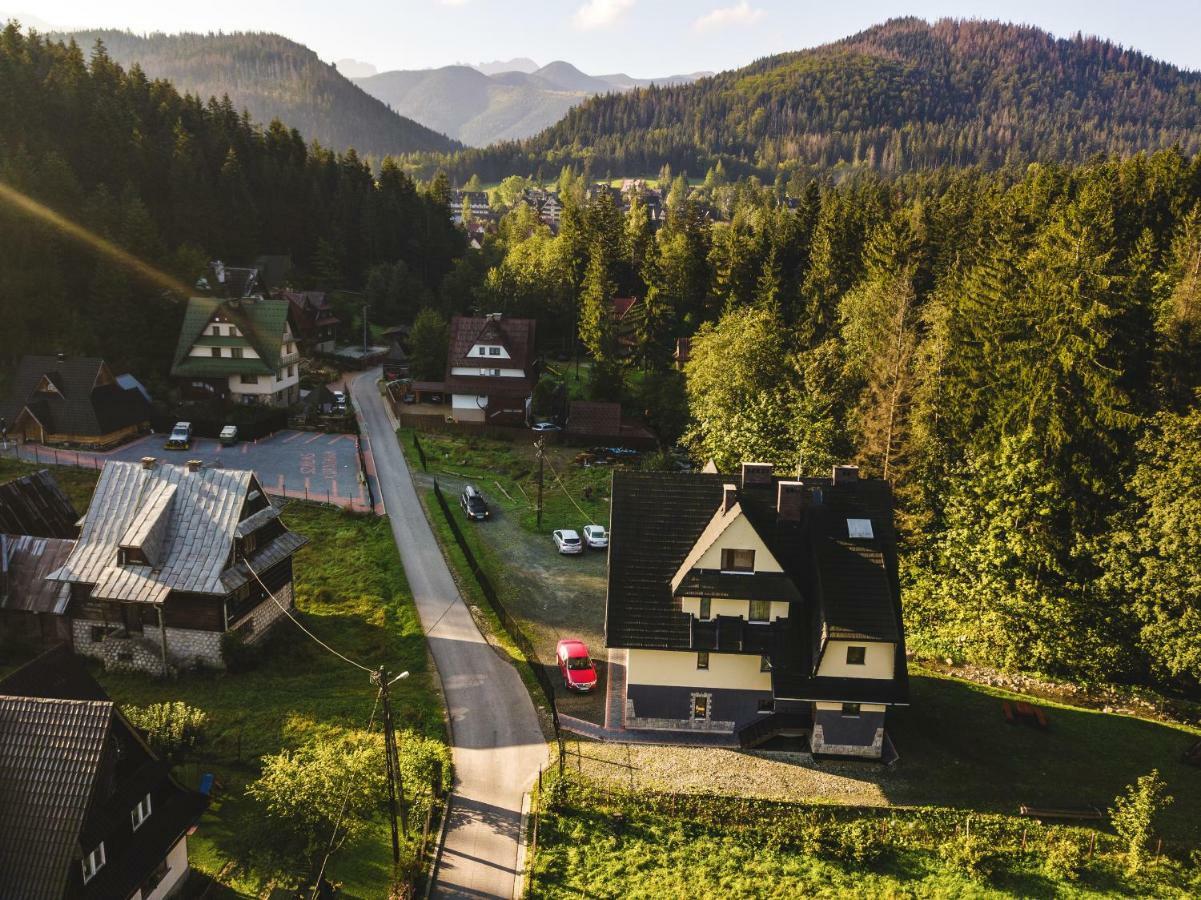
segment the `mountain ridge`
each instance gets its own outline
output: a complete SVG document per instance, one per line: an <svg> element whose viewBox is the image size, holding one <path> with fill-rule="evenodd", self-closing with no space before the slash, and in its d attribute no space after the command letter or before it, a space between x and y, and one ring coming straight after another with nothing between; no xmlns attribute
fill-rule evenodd
<svg viewBox="0 0 1201 900"><path fill-rule="evenodd" d="M198 94L203 98L229 96L236 108L248 110L252 118L264 124L278 118L307 138L339 151L353 147L359 154L377 157L418 152L448 152L459 146L455 140L395 112L356 85L305 45L271 32L150 34L143 36L113 28L50 34L54 40L75 40L86 52L100 39L112 59L127 69L136 63L149 77L168 79L179 91Z"/></svg>
<svg viewBox="0 0 1201 900"><path fill-rule="evenodd" d="M993 21L942 19L932 23L914 17L894 19L830 44L773 56L684 85L641 88L589 98L537 136L480 150L466 150L450 161L456 177L475 173L489 181L543 162L589 164L593 172L654 173L665 163L698 175L722 159L729 170L768 173L779 168L806 167L817 170L862 166L890 173L949 165L994 167L1033 161L1079 161L1096 154L1122 155L1179 144L1185 153L1201 150L1201 76L1096 37L1057 38L1042 29Z"/></svg>

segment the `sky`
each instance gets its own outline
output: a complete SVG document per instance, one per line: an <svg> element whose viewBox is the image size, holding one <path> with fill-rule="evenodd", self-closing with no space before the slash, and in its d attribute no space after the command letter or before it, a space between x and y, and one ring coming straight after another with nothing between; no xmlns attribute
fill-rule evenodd
<svg viewBox="0 0 1201 900"><path fill-rule="evenodd" d="M309 46L328 62L346 58L370 62L381 71L529 57L541 64L562 58L591 74L625 73L641 77L733 68L769 54L808 47L835 40L895 16L994 18L1040 26L1062 37L1081 32L1101 36L1185 68L1201 71L1201 0L858 0L854 3L825 0L363 0L347 5L281 0L211 0L189 4L147 0L42 0L24 7L21 0L0 0L0 17L14 16L39 27L117 27L137 31L275 31Z"/></svg>

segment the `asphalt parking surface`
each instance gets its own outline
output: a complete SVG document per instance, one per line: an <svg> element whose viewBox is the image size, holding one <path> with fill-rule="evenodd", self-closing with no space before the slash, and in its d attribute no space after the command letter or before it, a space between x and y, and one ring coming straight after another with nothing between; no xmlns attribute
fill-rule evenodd
<svg viewBox="0 0 1201 900"><path fill-rule="evenodd" d="M149 434L106 453L52 449L30 444L20 447L20 458L46 463L95 467L108 460L136 461L151 455L166 463L181 464L188 460L199 459L205 465L254 470L268 493L302 499L326 501L345 507L370 510L371 504L361 473L357 437L353 435L284 430L257 441L246 441L225 448L215 439L196 438L188 451L164 449L165 435ZM379 497L374 480L373 462L368 458L368 470L375 498Z"/></svg>

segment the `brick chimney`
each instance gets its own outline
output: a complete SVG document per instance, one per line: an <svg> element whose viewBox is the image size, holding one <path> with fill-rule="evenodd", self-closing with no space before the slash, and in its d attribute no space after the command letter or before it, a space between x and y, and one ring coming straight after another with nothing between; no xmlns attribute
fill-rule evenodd
<svg viewBox="0 0 1201 900"><path fill-rule="evenodd" d="M738 490L736 485L726 483L723 487L722 512L727 514L733 506L737 503L737 494Z"/></svg>
<svg viewBox="0 0 1201 900"><path fill-rule="evenodd" d="M805 505L806 490L804 484L799 481L780 481L777 486L777 518L778 522L797 523L801 522L802 512Z"/></svg>
<svg viewBox="0 0 1201 900"><path fill-rule="evenodd" d="M832 481L835 486L854 483L859 480L859 467L855 465L836 465L833 468Z"/></svg>
<svg viewBox="0 0 1201 900"><path fill-rule="evenodd" d="M186 460L186 465L189 472L198 472L202 467L202 460L196 459Z"/></svg>
<svg viewBox="0 0 1201 900"><path fill-rule="evenodd" d="M742 483L743 488L758 486L771 485L773 470L772 464L759 462L744 462L741 467Z"/></svg>
<svg viewBox="0 0 1201 900"><path fill-rule="evenodd" d="M141 458L141 464L143 468L148 470L156 468L157 463L157 459L152 456L145 456Z"/></svg>
<svg viewBox="0 0 1201 900"><path fill-rule="evenodd" d="M60 350L57 354L57 361L60 363L64 363L66 360L66 353Z"/></svg>

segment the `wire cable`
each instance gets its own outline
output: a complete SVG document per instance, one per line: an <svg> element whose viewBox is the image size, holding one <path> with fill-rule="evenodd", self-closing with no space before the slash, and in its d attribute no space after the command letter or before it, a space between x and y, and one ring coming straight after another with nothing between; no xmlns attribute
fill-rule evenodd
<svg viewBox="0 0 1201 900"><path fill-rule="evenodd" d="M311 900L315 900L319 892L322 879L329 859L334 851L334 846L338 832L348 804L349 795L356 782L353 779L347 786L331 836L330 841L315 880ZM383 688L381 688L377 693L366 731L370 734L372 730Z"/></svg>
<svg viewBox="0 0 1201 900"><path fill-rule="evenodd" d="M590 522L592 517L582 509L563 483L554 467L545 456L544 450L542 454L545 463L549 468L557 484L586 522Z"/></svg>
<svg viewBox="0 0 1201 900"><path fill-rule="evenodd" d="M370 675L374 674L376 670L368 667L344 655L327 644L315 635L298 620L276 597L274 593L270 590L247 560L242 559L250 573L267 594L286 616L316 643L335 656Z"/></svg>

